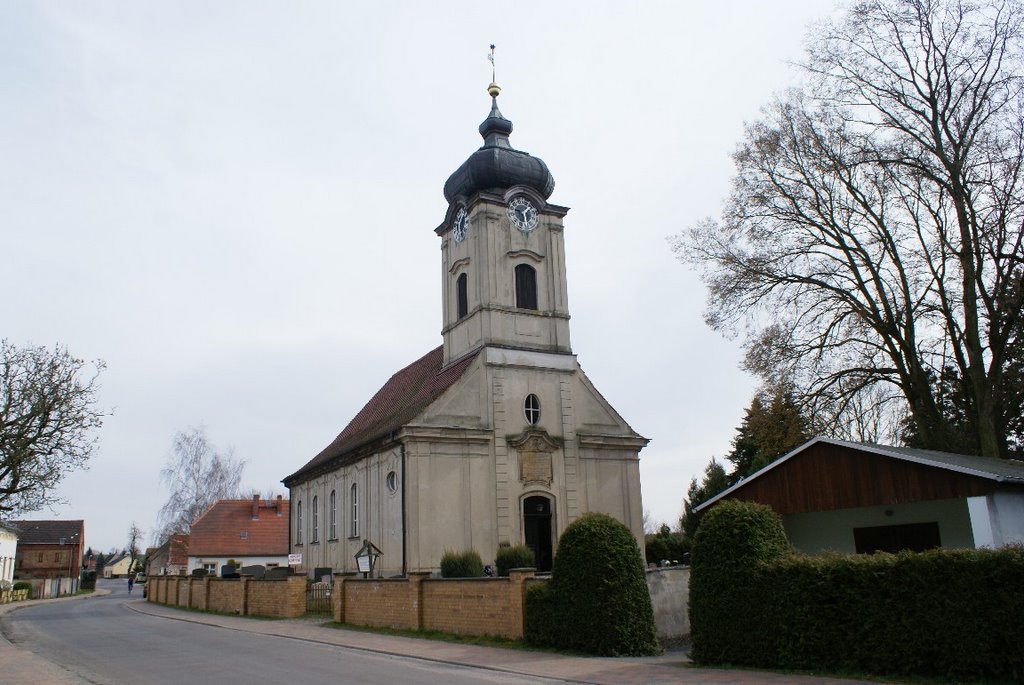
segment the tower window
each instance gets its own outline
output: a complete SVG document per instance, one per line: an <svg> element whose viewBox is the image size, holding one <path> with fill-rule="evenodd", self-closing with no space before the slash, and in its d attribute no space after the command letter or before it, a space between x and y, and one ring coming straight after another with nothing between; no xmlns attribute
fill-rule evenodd
<svg viewBox="0 0 1024 685"><path fill-rule="evenodd" d="M302 545L302 531L303 527L302 514L302 502L301 500L297 502L296 511L296 545Z"/></svg>
<svg viewBox="0 0 1024 685"><path fill-rule="evenodd" d="M456 282L457 300L457 318L462 320L468 313L468 275L464 273L459 275Z"/></svg>
<svg viewBox="0 0 1024 685"><path fill-rule="evenodd" d="M531 266L526 264L520 264L515 267L515 285L516 307L524 309L537 310L537 304L536 270Z"/></svg>
<svg viewBox="0 0 1024 685"><path fill-rule="evenodd" d="M524 411L526 419L529 424L534 425L538 423L540 416L540 402L536 395L532 394L528 394L525 400L524 407Z"/></svg>

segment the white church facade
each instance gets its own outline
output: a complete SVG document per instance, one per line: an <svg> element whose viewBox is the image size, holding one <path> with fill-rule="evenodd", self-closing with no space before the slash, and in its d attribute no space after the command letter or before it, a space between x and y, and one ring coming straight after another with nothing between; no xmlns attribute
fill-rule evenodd
<svg viewBox="0 0 1024 685"><path fill-rule="evenodd" d="M561 531L585 511L604 512L623 522L643 545L639 452L649 442L635 432L594 387L580 367L570 345L563 225L568 209L548 202L555 183L543 160L510 147L511 122L497 109L498 86L491 84L492 109L479 129L485 143L447 180L444 191L449 210L436 232L442 242L443 344L393 375L328 447L284 480L291 503L290 551L302 554L302 570L356 571L355 555L367 539L383 552L376 569L384 576L438 570L444 551L474 549L490 564L500 544L528 544L534 551L539 570L549 570Z"/></svg>

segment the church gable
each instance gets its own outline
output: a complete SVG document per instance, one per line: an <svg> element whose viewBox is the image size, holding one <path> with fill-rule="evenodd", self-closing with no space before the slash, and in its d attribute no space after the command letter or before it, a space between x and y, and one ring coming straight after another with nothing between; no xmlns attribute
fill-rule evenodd
<svg viewBox="0 0 1024 685"><path fill-rule="evenodd" d="M574 395L574 406L578 432L583 433L604 434L620 436L640 437L607 401L591 382L581 368L575 376L576 384Z"/></svg>

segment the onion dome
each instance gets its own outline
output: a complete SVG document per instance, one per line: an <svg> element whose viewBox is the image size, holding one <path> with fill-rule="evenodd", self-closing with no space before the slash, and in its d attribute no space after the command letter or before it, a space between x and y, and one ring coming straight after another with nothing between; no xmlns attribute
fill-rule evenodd
<svg viewBox="0 0 1024 685"><path fill-rule="evenodd" d="M526 186L536 191L546 200L554 190L554 179L543 160L511 147L508 139L513 127L512 122L504 117L498 109L497 100L500 88L492 82L487 90L492 98L492 106L488 117L480 124L479 131L484 140L484 145L475 152L449 177L444 187L444 195L449 204L462 195L467 198L480 191L491 191L502 192L513 186Z"/></svg>

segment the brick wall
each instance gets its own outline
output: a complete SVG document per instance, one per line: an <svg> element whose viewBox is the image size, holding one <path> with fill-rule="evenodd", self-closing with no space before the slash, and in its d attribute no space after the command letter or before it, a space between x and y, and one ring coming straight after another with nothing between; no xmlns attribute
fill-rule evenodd
<svg viewBox="0 0 1024 685"><path fill-rule="evenodd" d="M290 618L303 616L306 611L306 587L305 576L296 576L288 579L253 581L248 581L246 585L247 597L246 602L248 615Z"/></svg>
<svg viewBox="0 0 1024 685"><path fill-rule="evenodd" d="M533 571L513 570L508 578L450 579L428 579L426 574L412 573L408 579L361 579L348 575L335 576L334 607L334 621L365 626L434 630L469 635L491 635L517 639L523 637L523 595L525 582L534 576Z"/></svg>
<svg viewBox="0 0 1024 685"><path fill-rule="evenodd" d="M147 598L151 602L234 614L291 618L305 615L306 585L305 576L293 576L287 579L269 580L202 578L175 576L151 576L148 581Z"/></svg>

